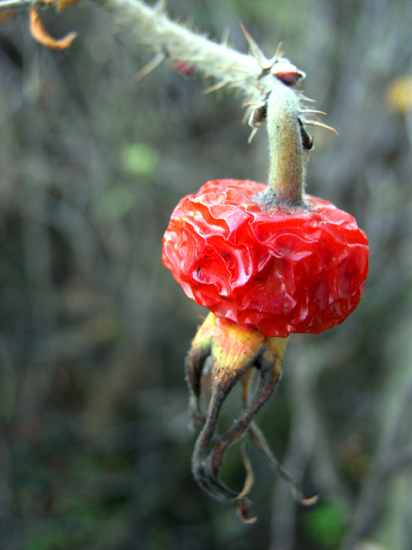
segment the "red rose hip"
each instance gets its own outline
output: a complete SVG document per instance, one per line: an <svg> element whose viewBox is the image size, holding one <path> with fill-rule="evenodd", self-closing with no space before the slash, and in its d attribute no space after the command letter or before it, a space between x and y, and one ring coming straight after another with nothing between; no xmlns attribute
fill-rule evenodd
<svg viewBox="0 0 412 550"><path fill-rule="evenodd" d="M198 484L210 495L224 502L236 504L241 519L248 524L256 519L249 517L249 503L247 496L252 486L253 478L248 458L243 454L247 474L243 491L235 492L220 480L220 470L227 447L246 433L276 471L291 484L298 499L305 504L312 504L317 498L303 499L298 487L280 467L253 420L259 410L270 397L280 378L283 353L290 333L317 333L342 323L358 304L363 292L368 271L368 243L365 233L357 227L355 219L326 201L303 193L305 159L314 142L305 129L304 124L319 124L304 119L308 112L301 108L298 97L281 79L273 78L273 88L264 105L260 104L258 115L250 118L259 124L266 115L270 142L271 164L268 186L248 180L219 180L206 182L196 194L184 197L174 210L163 240L163 262L189 297L211 310L194 338L186 362L186 374L190 392L190 408L194 426L202 428L192 457L192 472ZM245 411L226 433L216 440L216 426L220 409L229 392L240 379L243 385L242 398ZM211 394L205 411L203 405L205 394Z"/></svg>
<svg viewBox="0 0 412 550"><path fill-rule="evenodd" d="M366 236L357 226L353 217L320 198L305 196L306 208L270 206L259 203L258 194L266 190L266 186L250 181L219 180L207 182L195 195L190 195L181 200L173 212L163 243L163 264L170 269L188 297L205 306L219 317L258 328L264 335L286 337L292 332L306 332L317 333L341 323L353 310L361 298L368 270L368 245Z"/></svg>

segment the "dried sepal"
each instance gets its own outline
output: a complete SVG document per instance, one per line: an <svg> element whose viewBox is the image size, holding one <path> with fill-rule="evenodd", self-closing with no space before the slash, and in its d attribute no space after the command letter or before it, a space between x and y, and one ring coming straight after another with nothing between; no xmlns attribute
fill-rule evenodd
<svg viewBox="0 0 412 550"><path fill-rule="evenodd" d="M248 525L256 523L257 519L258 519L257 516L250 517L250 504L247 500L243 500L239 502L237 509L237 513L239 518L244 524Z"/></svg>
<svg viewBox="0 0 412 550"><path fill-rule="evenodd" d="M259 372L259 383L258 388L250 403L246 408L244 413L221 438L217 441L204 464L208 479L213 481L217 485L219 482L219 475L225 453L230 446L247 432L252 421L262 407L268 400L272 394L279 380L280 376L281 354L277 354L268 362L268 358L273 355L269 352L266 343L253 358L251 363L257 365Z"/></svg>
<svg viewBox="0 0 412 550"><path fill-rule="evenodd" d="M192 417L203 427L196 443L192 459L192 470L194 478L200 487L211 496L222 502L236 505L240 519L245 523L254 523L257 518L250 515L251 503L247 497L252 488L254 479L251 464L243 447L242 456L246 474L245 481L241 491L236 491L227 486L220 478L220 472L227 449L250 429L256 415L272 394L280 378L282 358L287 339L266 337L258 330L216 317L211 313L206 318L193 341L186 363L187 378L191 394L190 403ZM225 434L217 437L217 424L222 406L230 392L240 379L243 387L242 399L245 407L244 413ZM202 379L210 361L211 367L209 383L210 398L206 414L201 411L200 402L206 389Z"/></svg>
<svg viewBox="0 0 412 550"><path fill-rule="evenodd" d="M31 6L30 11L30 28L33 38L41 44L50 48L55 49L61 50L66 49L70 46L72 42L77 35L75 32L70 33L61 39L57 40L50 36L43 26L38 9L34 6Z"/></svg>
<svg viewBox="0 0 412 550"><path fill-rule="evenodd" d="M214 383L219 382L225 387L231 384L233 379L238 379L248 367L252 365L261 352L266 337L259 331L255 329L250 329L233 322L215 317L215 324L213 334L212 352L213 360Z"/></svg>
<svg viewBox="0 0 412 550"><path fill-rule="evenodd" d="M309 498L304 497L302 490L298 483L282 468L270 449L263 435L253 422L248 431L251 442L265 457L269 464L278 476L288 483L291 488L292 494L296 501L302 505L308 507L313 505L318 501L319 495L315 495Z"/></svg>
<svg viewBox="0 0 412 550"><path fill-rule="evenodd" d="M201 409L201 402L200 398L202 377L206 360L211 354L213 333L215 322L215 317L211 312L200 327L192 343L191 348L187 356L185 364L186 378L189 388L190 397L189 402L189 411L191 422L193 428L198 428L202 426L205 420L203 411Z"/></svg>
<svg viewBox="0 0 412 550"><path fill-rule="evenodd" d="M84 0L57 0L57 5L58 11L61 11L77 3L79 3L83 1Z"/></svg>

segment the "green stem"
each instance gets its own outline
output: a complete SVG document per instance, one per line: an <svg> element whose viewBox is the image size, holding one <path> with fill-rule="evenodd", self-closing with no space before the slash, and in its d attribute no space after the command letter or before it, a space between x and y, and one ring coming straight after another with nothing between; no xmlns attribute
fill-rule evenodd
<svg viewBox="0 0 412 550"><path fill-rule="evenodd" d="M268 99L267 114L267 123L269 139L270 155L269 191L275 196L277 203L298 206L303 206L304 172L305 153L303 147L299 119L300 110L298 97L292 89L280 82L276 82L274 87Z"/></svg>

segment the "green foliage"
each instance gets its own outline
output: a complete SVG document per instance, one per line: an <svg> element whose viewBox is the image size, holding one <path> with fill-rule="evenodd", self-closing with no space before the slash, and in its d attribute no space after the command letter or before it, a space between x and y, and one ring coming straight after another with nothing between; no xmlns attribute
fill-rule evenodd
<svg viewBox="0 0 412 550"><path fill-rule="evenodd" d="M348 521L348 517L345 508L341 502L337 501L328 501L318 505L313 508L306 511L302 518L302 530L316 545L319 550L332 550L336 548L341 541L346 529Z"/></svg>
<svg viewBox="0 0 412 550"><path fill-rule="evenodd" d="M159 161L159 155L155 149L148 144L141 142L137 143L125 144L121 151L121 166L127 171L136 176L140 175L153 176L158 165Z"/></svg>

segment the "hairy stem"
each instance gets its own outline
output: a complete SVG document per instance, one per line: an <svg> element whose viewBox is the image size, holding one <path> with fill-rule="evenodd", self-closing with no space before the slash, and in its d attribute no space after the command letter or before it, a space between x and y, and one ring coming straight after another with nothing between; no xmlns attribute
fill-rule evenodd
<svg viewBox="0 0 412 550"><path fill-rule="evenodd" d="M274 194L277 203L293 206L300 206L304 204L303 198L304 182L304 167L305 157L301 133L301 125L299 121L299 115L301 111L298 98L292 90L280 82L273 83L273 90L269 96L267 108L267 126L269 138L270 158L269 189Z"/></svg>
<svg viewBox="0 0 412 550"><path fill-rule="evenodd" d="M99 4L106 10L114 14L118 25L122 28L128 29L138 42L148 44L156 51L161 51L171 59L184 61L198 71L203 77L213 77L218 83L231 85L241 89L249 96L258 96L259 92L254 88L262 71L257 60L252 56L239 53L225 44L219 44L181 24L171 20L164 11L149 6L138 0L99 0Z"/></svg>
<svg viewBox="0 0 412 550"><path fill-rule="evenodd" d="M155 59L140 73L144 75L160 63L164 59L168 58L175 62L182 61L206 78L211 77L216 81L212 89L222 87L226 85L241 90L247 98L248 103L258 103L265 99L269 93L276 94L274 83L278 78L285 79L284 67L291 64L277 53L272 60L267 60L244 28L245 36L249 44L252 55L241 53L228 46L226 42L218 43L193 30L187 25L171 20L166 13L161 0L153 8L140 0L93 0L102 8L112 14L119 30L127 30L136 40L138 44L146 44L154 53ZM0 0L0 12L24 9L54 7L60 10L82 0ZM289 84L296 84L305 74L293 66L296 76ZM272 70L275 64L281 64L281 76Z"/></svg>

